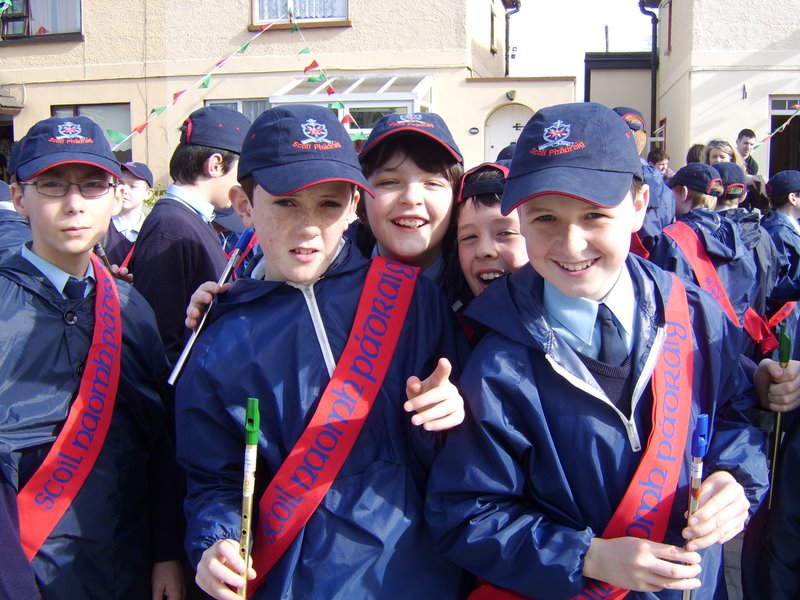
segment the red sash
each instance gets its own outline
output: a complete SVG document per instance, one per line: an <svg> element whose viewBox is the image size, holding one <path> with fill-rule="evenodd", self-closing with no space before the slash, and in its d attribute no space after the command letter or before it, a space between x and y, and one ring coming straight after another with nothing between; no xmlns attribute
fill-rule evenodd
<svg viewBox="0 0 800 600"><path fill-rule="evenodd" d="M111 421L119 381L122 327L119 299L114 279L93 254L91 258L97 282L95 304L95 321L92 341L77 396L72 404L63 427L41 465L17 496L21 544L28 559L32 560L55 526L67 510L91 471L103 445Z"/></svg>
<svg viewBox="0 0 800 600"><path fill-rule="evenodd" d="M663 232L676 242L695 272L695 276L701 288L715 297L730 320L738 327L742 327L753 341L758 344L762 353L766 354L778 348L778 342L764 318L759 315L751 308L746 311L743 325L739 320L731 303L724 287L702 243L692 228L683 222L678 221L664 228Z"/></svg>
<svg viewBox="0 0 800 600"><path fill-rule="evenodd" d="M379 257L375 257L367 275L349 338L332 376L307 427L273 478L259 503L259 518L252 555L257 578L248 585L248 596L255 591L304 526L326 494L348 456L373 405L389 367L409 308L419 269Z"/></svg>
<svg viewBox="0 0 800 600"><path fill-rule="evenodd" d="M683 457L691 421L693 359L694 345L685 290L679 279L672 274L672 288L665 310L665 322L666 336L651 381L653 399L652 418L653 427L640 463L620 503L600 537L610 539L628 536L662 542L665 535L683 462ZM588 585L574 598L582 600L622 599L630 592L597 580L588 580ZM511 600L525 597L484 583L470 595L470 600Z"/></svg>
<svg viewBox="0 0 800 600"><path fill-rule="evenodd" d="M774 331L780 323L782 323L791 313L794 310L797 303L796 301L785 302L785 304L769 318L768 323L770 329Z"/></svg>
<svg viewBox="0 0 800 600"><path fill-rule="evenodd" d="M120 268L127 268L128 265L133 255L135 246L135 242L134 242L129 251L120 265L119 264Z"/></svg>
<svg viewBox="0 0 800 600"><path fill-rule="evenodd" d="M638 233L639 232L633 232L631 235L630 249L629 250L630 252L639 256L645 259L649 259L650 253L644 246Z"/></svg>

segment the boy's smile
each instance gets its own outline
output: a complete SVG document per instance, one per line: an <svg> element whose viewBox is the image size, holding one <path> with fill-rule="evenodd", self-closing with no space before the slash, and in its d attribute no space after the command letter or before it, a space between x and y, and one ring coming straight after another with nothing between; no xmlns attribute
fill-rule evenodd
<svg viewBox="0 0 800 600"><path fill-rule="evenodd" d="M566 295L601 301L615 283L629 251L631 233L641 228L647 203L647 188L644 186L634 199L630 193L618 206L611 208L598 207L573 197L555 194L548 194L532 198L520 206L521 229L525 238L530 263L539 274Z"/></svg>
<svg viewBox="0 0 800 600"><path fill-rule="evenodd" d="M233 198L237 210L248 227L255 226L264 254L268 279L276 281L288 281L301 284L309 284L320 278L330 266L343 235L353 214L358 196L350 183L336 181L316 184L285 196L273 196L259 185L254 188L252 204L240 187L233 188Z"/></svg>
<svg viewBox="0 0 800 600"><path fill-rule="evenodd" d="M441 244L448 227L452 208L453 196L452 186L444 174L426 172L417 166L414 161L403 155L395 155L382 167L376 170L368 179L371 187L376 194L375 198L366 199L366 211L370 227L376 238L381 255L404 263L426 268L433 264L441 254Z"/></svg>
<svg viewBox="0 0 800 600"><path fill-rule="evenodd" d="M505 218L501 213L499 205L490 207L467 200L459 211L457 235L459 262L466 281L474 295L478 295L494 280L508 272L512 272L528 262L524 239L520 234L519 219L515 210Z"/></svg>

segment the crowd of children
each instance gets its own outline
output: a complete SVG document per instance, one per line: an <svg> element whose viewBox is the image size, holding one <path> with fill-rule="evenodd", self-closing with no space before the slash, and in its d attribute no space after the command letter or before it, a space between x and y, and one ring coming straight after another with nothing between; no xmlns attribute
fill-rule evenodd
<svg viewBox="0 0 800 600"><path fill-rule="evenodd" d="M233 600L244 585L253 598L463 598L676 597L688 589L703 598L726 598L722 547L754 518L742 567L748 593L769 589L791 598L799 593L794 468L798 444L793 411L800 403L800 363L777 351L779 326L796 336L800 283L800 171L782 171L768 181L771 209L763 218L744 207L749 174L736 149L718 139L707 143L704 156L665 179L665 155L640 156L646 143L645 120L636 109L581 103L541 108L496 160L464 171L463 156L443 119L434 113L384 115L357 154L345 128L330 109L303 104L270 108L252 123L234 110L208 106L188 116L169 166L173 183L145 218L141 205L154 192L153 174L145 163L117 163L100 128L87 117L42 120L13 148L10 187L0 185L0 371L0 539L7 551L0 579L0 598L185 598L200 592L184 585L183 561L203 593ZM247 398L258 399L255 510L251 563L239 553ZM228 263L221 238L244 227L255 228L258 251L232 286L215 283ZM788 412L772 510L759 509L769 485L766 432L758 426L771 411ZM702 485L692 491L693 432L703 414L711 420ZM174 390L165 384L169 370L212 299L217 299ZM111 272L94 251L99 241L113 265ZM687 521L690 492L698 503Z"/></svg>

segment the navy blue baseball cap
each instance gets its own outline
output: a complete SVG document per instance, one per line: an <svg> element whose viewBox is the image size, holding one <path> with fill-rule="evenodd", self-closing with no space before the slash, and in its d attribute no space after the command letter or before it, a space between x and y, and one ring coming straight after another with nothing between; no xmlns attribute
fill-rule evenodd
<svg viewBox="0 0 800 600"><path fill-rule="evenodd" d="M501 150L498 154L496 158L497 161L506 160L510 161L512 159L515 148L516 148L517 142L513 142Z"/></svg>
<svg viewBox="0 0 800 600"><path fill-rule="evenodd" d="M406 114L390 113L381 118L372 130L367 140L361 149L359 157L362 162L368 154L389 137L401 133L414 133L429 137L437 142L455 158L457 162L463 163L463 157L444 120L438 114L427 112L429 113L410 113Z"/></svg>
<svg viewBox="0 0 800 600"><path fill-rule="evenodd" d="M473 196L487 194L493 194L502 195L508 174L510 162L506 160L493 163L484 163L473 168L468 171L462 176L456 201L460 203ZM474 175L480 172L492 170L496 172L496 177L491 179L484 179L477 181L471 181Z"/></svg>
<svg viewBox="0 0 800 600"><path fill-rule="evenodd" d="M4 181L0 179L0 202L11 202L10 188L8 184Z"/></svg>
<svg viewBox="0 0 800 600"><path fill-rule="evenodd" d="M502 202L502 213L506 215L529 199L546 194L559 194L573 197L597 206L611 208L619 205L627 195L634 177L642 180L642 165L636 150L632 132L620 117L608 107L595 103L573 103L547 107L536 112L527 123L520 136L511 163Z"/></svg>
<svg viewBox="0 0 800 600"><path fill-rule="evenodd" d="M362 173L354 146L347 131L330 108L316 105L295 104L276 107L262 113L247 132L238 166L238 181L251 174L260 186L272 195L286 195L319 183L337 181L347 182L360 187L375 197Z"/></svg>
<svg viewBox="0 0 800 600"><path fill-rule="evenodd" d="M154 184L154 180L153 173L145 163L130 161L132 162L126 162L121 164L121 167L125 170L129 172L137 178L145 181L151 189Z"/></svg>
<svg viewBox="0 0 800 600"><path fill-rule="evenodd" d="M766 186L768 194L770 198L778 198L792 193L796 193L800 192L800 171L794 170L786 170L778 173L770 178Z"/></svg>
<svg viewBox="0 0 800 600"><path fill-rule="evenodd" d="M680 185L692 190L705 194L717 197L721 197L723 193L723 183L716 169L710 165L703 163L690 163L679 169L670 179L666 184L671 190L675 185Z"/></svg>
<svg viewBox="0 0 800 600"><path fill-rule="evenodd" d="M83 116L63 117L53 117L37 122L13 148L11 164L12 171L19 181L26 181L49 169L60 165L74 163L85 164L97 167L121 179L120 166L101 127L88 117Z"/></svg>
<svg viewBox="0 0 800 600"><path fill-rule="evenodd" d="M230 207L222 209L214 209L213 222L230 231L236 233L241 234L245 228L244 223L231 205Z"/></svg>
<svg viewBox="0 0 800 600"><path fill-rule="evenodd" d="M723 196L734 190L739 190L739 195L743 192L746 187L746 179L744 171L740 166L733 162L720 162L711 166L718 172L723 188Z"/></svg>
<svg viewBox="0 0 800 600"><path fill-rule="evenodd" d="M199 109L191 113L183 123L180 143L187 145L197 145L217 149L225 150L239 154L241 151L245 136L251 124L248 118L234 109L222 106L211 105Z"/></svg>
<svg viewBox="0 0 800 600"><path fill-rule="evenodd" d="M646 130L646 123L643 114L637 109L629 107L620 106L613 109L628 125L631 130L636 131L642 130L642 131Z"/></svg>

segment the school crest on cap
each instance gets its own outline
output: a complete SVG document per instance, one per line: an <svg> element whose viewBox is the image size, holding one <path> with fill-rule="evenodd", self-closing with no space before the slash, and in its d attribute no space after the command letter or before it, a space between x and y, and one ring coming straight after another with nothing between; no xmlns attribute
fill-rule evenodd
<svg viewBox="0 0 800 600"><path fill-rule="evenodd" d="M420 127L435 128L435 124L424 120L421 114L417 113L408 113L399 116L398 120L391 125L396 126L407 126Z"/></svg>
<svg viewBox="0 0 800 600"><path fill-rule="evenodd" d="M84 139L84 137L81 133L82 131L80 124L79 124L68 121L58 125L57 127L58 135L54 138L58 140L65 139Z"/></svg>
<svg viewBox="0 0 800 600"><path fill-rule="evenodd" d="M574 142L568 141L571 131L571 124L558 120L544 130L542 136L546 143L538 146L539 151L556 146L573 146Z"/></svg>
<svg viewBox="0 0 800 600"><path fill-rule="evenodd" d="M308 118L306 122L302 124L302 131L306 138L300 142L304 144L314 143L318 144L323 143L329 144L334 143L327 138L328 132L326 125L319 122L312 118Z"/></svg>

